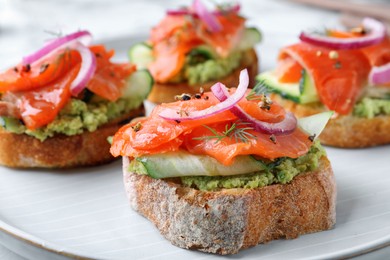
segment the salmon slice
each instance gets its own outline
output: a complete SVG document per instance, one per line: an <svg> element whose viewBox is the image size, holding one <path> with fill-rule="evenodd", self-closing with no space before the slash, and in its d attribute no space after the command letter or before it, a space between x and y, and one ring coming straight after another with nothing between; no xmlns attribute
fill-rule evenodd
<svg viewBox="0 0 390 260"><path fill-rule="evenodd" d="M244 32L245 19L238 15L233 13L229 13L229 14L217 16L217 19L222 26L222 30L218 32L211 32L207 30L205 25L202 22L202 26L199 27L198 34L201 39L206 43L214 47L217 53L222 57L227 57L232 50L238 43L242 36L243 30Z"/></svg>
<svg viewBox="0 0 390 260"><path fill-rule="evenodd" d="M110 101L115 101L122 96L122 90L126 83L126 79L136 70L136 66L128 63L112 63L110 60L114 54L114 50L107 51L104 46L100 45L95 46L91 46L90 48L93 53L95 53L97 63L97 67L94 75L91 80L87 84L87 88L94 93Z"/></svg>
<svg viewBox="0 0 390 260"><path fill-rule="evenodd" d="M299 82L302 76L302 72L303 68L298 62L290 57L286 57L284 58L279 60L275 72L276 76L281 83L295 83Z"/></svg>
<svg viewBox="0 0 390 260"><path fill-rule="evenodd" d="M21 117L27 128L33 130L46 125L53 121L59 112L66 104L70 98L71 95L70 90L70 84L77 75L80 65L77 65L65 75L55 82L45 87L28 91L14 93L10 92L7 92L3 95L2 100L13 103L18 105Z"/></svg>
<svg viewBox="0 0 390 260"><path fill-rule="evenodd" d="M209 32L201 20L194 18L190 19L189 17L184 15L180 16L166 16L156 27L152 29L149 41L153 46L153 55L155 59L148 67L155 80L161 83L165 83L177 76L182 69L185 63L185 56L194 48L203 44L207 44L214 48L217 53L223 57L227 56L237 44L241 37L244 27L245 19L235 14L218 15L217 18L222 26L222 31L214 33Z"/></svg>
<svg viewBox="0 0 390 260"><path fill-rule="evenodd" d="M138 129L135 130L135 123L124 126L118 131L114 137L111 152L114 156L121 156L137 157L147 154L154 154L177 150L183 148L194 154L206 154L212 156L225 165L231 164L236 156L251 154L271 159L286 156L294 158L306 153L311 145L308 135L298 129L290 135L282 136L278 136L275 144L271 139L269 135L260 133L251 129L247 130L252 137L249 142L227 137L218 142L213 138L206 138L215 134L206 126L211 127L221 134L230 126L235 122L239 128L248 127L228 110L209 117L195 120L185 120L181 121L166 120L159 117L159 113L166 108L176 109L177 111L188 112L205 109L220 102L210 92L204 94L201 99L193 99L186 101L180 101L161 105L155 108L150 117L141 121ZM259 108L258 101L243 99L238 104L248 113L260 120L264 118L269 122L279 122L284 119L285 113L284 109L276 104L272 104L269 111ZM232 93L236 89L230 89Z"/></svg>
<svg viewBox="0 0 390 260"><path fill-rule="evenodd" d="M253 130L246 131L254 136L254 138L248 138L247 142L238 141L233 138L226 137L219 141L216 139L207 139L198 140L202 137L206 137L214 135L208 128L202 126L195 129L189 134L185 136L184 142L184 146L190 153L197 154L203 154L208 155L216 159L224 165L230 165L234 162L234 158L239 155L254 155L273 160L280 157L285 157L296 158L307 153L312 143L308 138L307 134L298 129L289 135L277 136L275 142L270 139L270 135L260 133ZM221 134L226 128L226 122L211 125L209 126Z"/></svg>
<svg viewBox="0 0 390 260"><path fill-rule="evenodd" d="M53 82L71 70L76 64L80 63L81 59L78 51L62 50L56 53L34 63L30 64L24 66L20 64L0 74L0 92L11 91L24 91L38 88Z"/></svg>
<svg viewBox="0 0 390 260"><path fill-rule="evenodd" d="M350 113L362 89L367 82L368 75L370 70L370 63L364 54L359 50L341 50L333 51L326 48L319 47L305 43L299 43L283 48L278 59L292 58L302 66L309 74L315 84L319 96L322 103L331 110L333 110L340 114L346 114Z"/></svg>
<svg viewBox="0 0 390 260"><path fill-rule="evenodd" d="M381 66L390 62L390 40L388 37L380 43L378 44L363 48L362 47L362 52L366 55L370 62L371 66Z"/></svg>

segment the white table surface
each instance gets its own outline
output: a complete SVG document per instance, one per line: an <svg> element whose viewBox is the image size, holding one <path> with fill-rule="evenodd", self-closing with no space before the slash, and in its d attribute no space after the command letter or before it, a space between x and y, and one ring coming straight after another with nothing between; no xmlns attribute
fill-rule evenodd
<svg viewBox="0 0 390 260"><path fill-rule="evenodd" d="M165 9L178 6L184 3L190 3L190 1L176 0L167 1L151 0L112 0L108 1L100 0L59 0L55 1L43 0L0 0L0 69L4 69L18 62L22 56L39 48L44 40L52 37L49 32L62 32L66 33L81 29L87 29L91 31L97 41L101 42L134 36L146 36L150 28L163 17ZM303 29L315 28L319 26L338 26L338 14L293 4L286 1L256 0L242 0L242 13L249 19L249 23L260 27L265 37L261 48L267 51L260 54L263 68L269 68L273 66L278 49L284 45L294 42L299 32ZM374 259L390 259L390 246L355 258L359 260ZM0 259L19 260L25 259L3 247L0 240ZM266 37L272 32L272 39Z"/></svg>

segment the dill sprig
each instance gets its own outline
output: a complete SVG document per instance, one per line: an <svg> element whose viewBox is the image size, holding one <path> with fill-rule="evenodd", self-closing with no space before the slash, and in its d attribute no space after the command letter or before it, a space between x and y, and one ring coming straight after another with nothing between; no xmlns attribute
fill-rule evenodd
<svg viewBox="0 0 390 260"><path fill-rule="evenodd" d="M216 139L215 143L220 142L222 139L227 138L233 139L237 142L242 142L247 143L251 139L256 139L256 136L251 133L247 132L250 130L254 130L254 128L248 125L252 124L251 123L238 120L236 122L228 124L225 125L225 130L221 133L220 133L216 130L206 125L202 125L213 133L213 135L208 136L196 137L192 139L197 140L207 140Z"/></svg>
<svg viewBox="0 0 390 260"><path fill-rule="evenodd" d="M257 83L257 84L250 92L246 97L247 100L261 100L265 97L264 96L270 93L270 91L264 80L261 81Z"/></svg>

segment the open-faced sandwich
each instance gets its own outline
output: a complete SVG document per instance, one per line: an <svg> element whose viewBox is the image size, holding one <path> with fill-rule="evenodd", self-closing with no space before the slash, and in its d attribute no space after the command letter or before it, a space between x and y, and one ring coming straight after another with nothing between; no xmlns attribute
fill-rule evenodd
<svg viewBox="0 0 390 260"><path fill-rule="evenodd" d="M229 85L237 85L238 74L243 68L247 68L250 76L250 87L254 86L256 75L258 71L258 61L253 46L261 40L260 32L255 28L245 28L246 19L239 14L240 5L217 5L215 10L209 11L200 0L194 0L193 5L189 7L176 10L169 10L163 20L152 29L148 41L132 46L129 51L130 61L141 67L147 67L153 76L155 84L148 100L155 103L170 102L183 93L195 94L201 85L207 92L216 81Z"/></svg>
<svg viewBox="0 0 390 260"><path fill-rule="evenodd" d="M299 117L305 116L328 110L332 110L336 112L319 138L323 144L341 147L366 147L390 143L390 41L386 34L386 28L378 21L366 17L360 26L347 31L327 30L321 34L317 32L309 33L304 32L300 36L301 42L281 49L276 70L259 74L258 79L268 86L271 91L275 93L274 98L288 110L292 111Z"/></svg>
<svg viewBox="0 0 390 260"><path fill-rule="evenodd" d="M43 48L31 55L24 57L21 63L1 73L0 74L0 164L11 167L71 167L104 163L114 159L109 152L110 146L106 138L114 134L122 125L133 117L143 115L142 101L146 98L153 84L152 76L145 70L136 71L136 66L128 63L112 63L110 60L115 51L105 49L103 45L87 46L91 39L90 33L86 31L80 31L53 40L45 44Z"/></svg>
<svg viewBox="0 0 390 260"><path fill-rule="evenodd" d="M295 238L300 235L330 229L335 223L335 208L336 188L332 169L325 152L315 137L323 128L331 115L331 111L298 120L291 114L265 96L260 86L248 91L249 78L245 69L241 72L239 87L227 89L221 82L213 85L210 92L198 93L198 97L157 106L148 118L143 118L122 127L114 137L111 151L114 156L123 156L123 168L125 188L132 208L150 220L171 243L179 247L221 254L233 254L242 249L279 238Z"/></svg>

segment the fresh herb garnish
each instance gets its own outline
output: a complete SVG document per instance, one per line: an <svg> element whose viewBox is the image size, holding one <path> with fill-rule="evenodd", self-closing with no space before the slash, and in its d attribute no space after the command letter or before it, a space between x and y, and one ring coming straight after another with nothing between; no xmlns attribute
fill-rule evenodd
<svg viewBox="0 0 390 260"><path fill-rule="evenodd" d="M196 137L192 139L195 140L207 140L216 139L215 143L220 142L222 139L227 138L233 139L237 142L242 142L247 143L251 139L256 139L256 136L251 133L247 132L250 130L254 130L254 128L250 126L249 127L250 123L237 120L237 121L233 123L229 123L225 125L225 129L226 130L221 133L220 133L216 130L206 125L202 125L213 133L213 135L208 136Z"/></svg>
<svg viewBox="0 0 390 260"><path fill-rule="evenodd" d="M267 85L263 83L265 82L264 81L260 81L251 91L246 97L246 98L249 102L250 100L255 101L259 101L258 104L258 106L262 109L266 110L270 110L273 102L272 101L268 96L268 95L270 91Z"/></svg>
<svg viewBox="0 0 390 260"><path fill-rule="evenodd" d="M257 83L257 84L250 92L246 97L247 100L259 100L263 99L263 96L269 94L270 92L269 88L268 87L264 82L264 80L261 81Z"/></svg>

